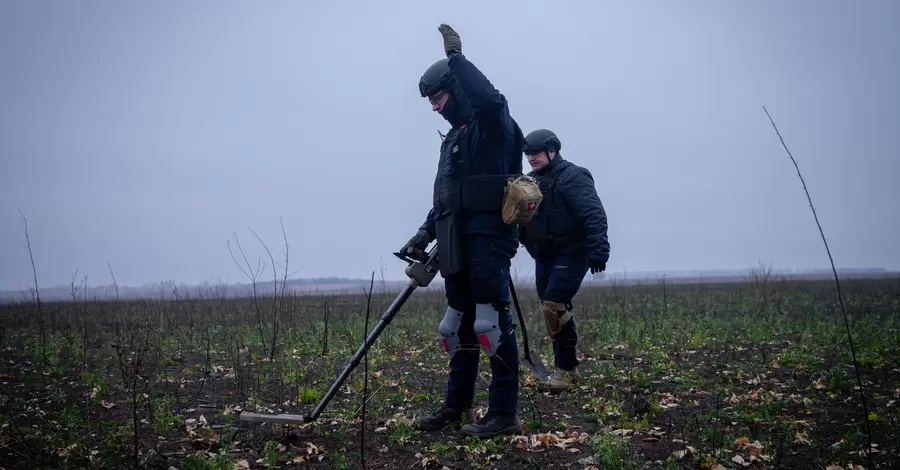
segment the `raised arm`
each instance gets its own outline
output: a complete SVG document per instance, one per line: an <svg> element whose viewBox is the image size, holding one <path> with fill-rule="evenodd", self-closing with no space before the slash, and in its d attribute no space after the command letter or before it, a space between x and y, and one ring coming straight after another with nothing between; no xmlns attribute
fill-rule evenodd
<svg viewBox="0 0 900 470"><path fill-rule="evenodd" d="M449 59L448 63L466 96L469 103L475 113L475 117L489 129L501 127L508 122L507 103L505 98L479 69L462 54L454 54Z"/></svg>
<svg viewBox="0 0 900 470"><path fill-rule="evenodd" d="M462 44L458 33L445 23L438 28L443 37L445 52L448 58L448 64L475 114L475 118L490 132L499 131L509 131L511 123L506 99L479 69L462 54Z"/></svg>

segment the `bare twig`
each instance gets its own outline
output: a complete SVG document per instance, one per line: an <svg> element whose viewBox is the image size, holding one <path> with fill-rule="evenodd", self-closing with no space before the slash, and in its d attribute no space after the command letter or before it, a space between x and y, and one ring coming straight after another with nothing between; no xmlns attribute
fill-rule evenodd
<svg viewBox="0 0 900 470"><path fill-rule="evenodd" d="M87 377L88 368L87 349L88 324L87 317L87 308L81 308L82 324L81 353L82 365L82 377ZM81 284L76 288L75 281L77 277L78 268L72 276L71 290L71 294L73 301L73 305L77 300L77 293L80 287L84 285L84 293L85 301L87 301L87 295L88 291L87 284L87 275L83 276ZM84 415L85 423L90 427L90 414L89 410L90 402L90 394L85 394L85 410Z"/></svg>
<svg viewBox="0 0 900 470"><path fill-rule="evenodd" d="M77 279L78 270L77 267L74 273L73 273L70 285L70 294L73 300L73 302L77 302L77 297L78 291L85 287L85 285L87 278L87 274L83 277L81 282L77 285L74 283Z"/></svg>
<svg viewBox="0 0 900 470"><path fill-rule="evenodd" d="M257 271L253 272L249 262L239 242L236 233L231 236L235 241L241 254L243 259L247 266L246 272L235 258L230 244L230 240L226 242L230 253L233 260L238 267L248 278L251 281L253 293L253 303L257 321L257 325L264 353L267 351L265 334L263 330L263 324L261 308L259 303L258 294L258 284L259 274L262 269L259 261L257 267Z"/></svg>
<svg viewBox="0 0 900 470"><path fill-rule="evenodd" d="M20 209L19 211L23 221L26 241L26 247L29 253L33 274L34 289L33 292L33 299L36 303L38 314L38 319L40 331L42 347L42 360L45 367L47 365L46 338L44 319L35 264L28 231L27 219Z"/></svg>
<svg viewBox="0 0 900 470"><path fill-rule="evenodd" d="M288 269L290 258L290 246L287 239L285 228L284 229L283 217L280 217L280 222L285 248L283 253L285 262L283 267L284 271L281 287L281 304L278 309L283 316L284 308L284 302L288 277L289 275ZM273 345L277 334L277 326L276 331L273 335ZM292 302L292 316L293 314L293 304ZM274 347L273 349L273 361L274 359Z"/></svg>
<svg viewBox="0 0 900 470"><path fill-rule="evenodd" d="M139 450L138 405L137 407L138 400L137 377L140 366L141 356L132 352L135 356L133 360L127 361L120 345L116 344L114 347L116 351L123 383L125 387L131 394L133 445L133 460L136 467L139 462ZM129 372L126 367L126 362L128 362L131 370Z"/></svg>
<svg viewBox="0 0 900 470"><path fill-rule="evenodd" d="M272 264L273 276L273 319L272 339L270 351L269 353L270 361L274 361L274 357L276 346L278 327L279 304L278 287L277 265L271 252L267 246L257 234L249 226L248 229L261 244L268 255Z"/></svg>
<svg viewBox="0 0 900 470"><path fill-rule="evenodd" d="M362 468L366 469L365 456L365 438L366 416L366 404L368 396L368 387L369 375L368 364L369 366L368 353L364 358L364 382L363 387L360 436L360 455ZM365 293L366 299L366 309L365 324L362 337L365 342L369 329L369 322L371 310L371 298L373 293L375 272L373 271L371 277L369 290Z"/></svg>
<svg viewBox="0 0 900 470"><path fill-rule="evenodd" d="M328 332L329 310L329 304L327 300L324 303L324 326L322 346L322 357L326 356L328 353Z"/></svg>
<svg viewBox="0 0 900 470"><path fill-rule="evenodd" d="M863 409L864 416L863 417L867 440L867 448L865 453L868 458L868 468L874 468L872 460L872 439L869 421L869 415L865 392L861 378L860 366L857 359L854 345L849 323L842 296L839 279L835 266L825 235L818 218L805 182L800 171L796 160L787 147L771 116L764 105L763 108L773 127L782 145L795 168L805 193L811 210L827 253L832 269L836 287L839 304L844 322L856 375L857 382L860 392L860 398Z"/></svg>
<svg viewBox="0 0 900 470"><path fill-rule="evenodd" d="M116 296L116 301L120 300L119 294L119 290L117 282L111 266L111 263L108 262L108 268L114 285Z"/></svg>

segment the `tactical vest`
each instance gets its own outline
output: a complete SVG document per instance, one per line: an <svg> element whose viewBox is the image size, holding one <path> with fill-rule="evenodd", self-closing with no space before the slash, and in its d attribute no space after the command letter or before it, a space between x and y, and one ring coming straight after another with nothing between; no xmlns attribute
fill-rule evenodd
<svg viewBox="0 0 900 470"><path fill-rule="evenodd" d="M434 182L433 201L435 216L451 213L472 212L495 212L499 214L502 208L507 178L518 176L518 174L480 174L472 168L476 165L470 157L474 143L478 136L472 133L473 129L471 124L450 130L442 142L437 174Z"/></svg>
<svg viewBox="0 0 900 470"><path fill-rule="evenodd" d="M580 244L586 245L587 232L574 216L559 191L557 184L558 179L568 170L574 166L571 162L561 161L551 167L549 171L542 175L533 175L537 180L544 199L530 222L520 227L519 236L522 243L529 251L542 256L552 256L562 249L572 248Z"/></svg>

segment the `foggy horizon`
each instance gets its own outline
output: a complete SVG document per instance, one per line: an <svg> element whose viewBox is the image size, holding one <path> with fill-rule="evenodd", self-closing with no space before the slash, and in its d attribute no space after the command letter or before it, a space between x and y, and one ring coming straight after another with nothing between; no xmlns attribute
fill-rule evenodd
<svg viewBox="0 0 900 470"><path fill-rule="evenodd" d="M899 3L763 2L729 4L701 0L674 4L658 1L637 5L623 3L455 2L452 9L406 1L380 5L357 2L319 6L285 2L248 5L230 2L128 4L109 2L6 2L0 5L0 156L0 290L19 290L34 284L20 210L26 217L40 287L68 285L75 270L92 286L112 284L108 263L121 287L160 283L249 282L231 258L226 241L246 269L232 237L235 232L254 269L258 258L267 263L261 281L273 279L268 255L247 227L263 238L278 263L283 262L282 217L291 254L290 278L336 277L366 279L383 268L386 280L404 280L405 263L392 256L420 226L430 207L441 133L450 127L416 90L422 71L444 55L438 25L446 22L461 34L463 52L509 100L510 112L524 131L551 128L562 139L561 157L590 169L608 217L611 252L607 275L641 271L746 270L764 263L775 270L832 269L801 183L762 107L766 106L799 165L838 268L900 268L897 176L900 172L900 62ZM533 271L533 262L520 246L512 267L523 276Z"/></svg>

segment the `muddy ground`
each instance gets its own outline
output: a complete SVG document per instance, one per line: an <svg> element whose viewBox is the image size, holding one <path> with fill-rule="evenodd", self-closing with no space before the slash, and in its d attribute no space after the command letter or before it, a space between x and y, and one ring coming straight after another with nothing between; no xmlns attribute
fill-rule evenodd
<svg viewBox="0 0 900 470"><path fill-rule="evenodd" d="M439 292L416 295L375 344L316 422L287 425L241 421L241 412L304 414L317 404L392 298L391 292L373 294L367 330L365 296L291 298L280 304L213 298L144 302L92 301L43 305L42 322L31 304L5 308L0 346L0 467L8 469L43 468L142 468L213 469L254 468L363 468L408 468L603 468L626 469L651 468L870 468L865 450L871 434L873 468L900 468L900 282L871 280L848 283L848 313L868 414L864 410L843 319L827 283L774 282L764 291L757 284L718 286L639 286L584 289L575 303L578 324L581 382L566 394L540 393L525 367L520 368L522 434L482 440L458 435L458 425L436 433L419 432L412 425L416 417L441 405L447 374L447 357L436 342L436 326L444 309ZM548 366L552 368L551 348L533 311L537 299L522 287L530 337ZM475 415L485 413L491 368L483 355Z"/></svg>

